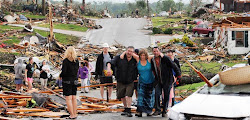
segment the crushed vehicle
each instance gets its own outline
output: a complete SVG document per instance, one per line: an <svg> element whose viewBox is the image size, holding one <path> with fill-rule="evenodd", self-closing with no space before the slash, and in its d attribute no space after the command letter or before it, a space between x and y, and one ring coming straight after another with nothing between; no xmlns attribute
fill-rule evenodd
<svg viewBox="0 0 250 120"><path fill-rule="evenodd" d="M209 37L213 37L214 35L214 29L210 28L208 25L204 24L200 24L196 26L195 26L192 31L193 31L193 34L197 37L201 35L205 35Z"/></svg>
<svg viewBox="0 0 250 120"><path fill-rule="evenodd" d="M210 81L213 85L213 87L208 87L207 83L206 85L205 85L201 88L188 97L183 101L181 103L177 104L170 109L168 113L168 117L173 120L226 120L230 119L231 120L237 119L244 120L250 120L250 113L249 109L250 105L249 101L250 99L250 84L230 85L226 85L221 83L220 79L219 74L218 74L213 77ZM228 70L237 68L244 67L247 65L245 64L237 64L232 67L227 69Z"/></svg>

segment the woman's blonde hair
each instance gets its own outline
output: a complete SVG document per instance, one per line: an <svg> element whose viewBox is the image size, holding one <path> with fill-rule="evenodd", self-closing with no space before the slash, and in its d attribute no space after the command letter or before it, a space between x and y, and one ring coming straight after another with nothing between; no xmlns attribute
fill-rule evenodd
<svg viewBox="0 0 250 120"><path fill-rule="evenodd" d="M138 54L140 59L141 59L141 55L144 54L145 54L145 58L147 61L148 57L148 53L146 49L140 49L139 54Z"/></svg>
<svg viewBox="0 0 250 120"><path fill-rule="evenodd" d="M75 48L73 46L69 46L65 52L64 59L68 58L67 59L72 62L73 61L74 61L74 63L77 58L77 56Z"/></svg>

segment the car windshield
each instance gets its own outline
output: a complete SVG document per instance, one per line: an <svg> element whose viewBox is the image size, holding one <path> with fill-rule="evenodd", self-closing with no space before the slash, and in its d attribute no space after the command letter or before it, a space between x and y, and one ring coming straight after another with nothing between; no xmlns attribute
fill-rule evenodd
<svg viewBox="0 0 250 120"><path fill-rule="evenodd" d="M205 94L233 94L237 95L241 94L242 95L246 94L250 94L250 84L234 85L226 85L219 82L217 84L210 88L211 87L205 86L199 91L198 92L198 93ZM219 76L218 75L216 80L219 80Z"/></svg>

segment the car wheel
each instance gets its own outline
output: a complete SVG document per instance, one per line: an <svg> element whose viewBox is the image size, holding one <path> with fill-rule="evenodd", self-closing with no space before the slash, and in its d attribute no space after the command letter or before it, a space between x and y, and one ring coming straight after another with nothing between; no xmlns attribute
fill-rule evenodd
<svg viewBox="0 0 250 120"><path fill-rule="evenodd" d="M209 32L208 37L211 37L209 38L213 37L213 33L211 32Z"/></svg>
<svg viewBox="0 0 250 120"><path fill-rule="evenodd" d="M196 31L194 35L196 36L194 37L199 37L199 33L197 32Z"/></svg>

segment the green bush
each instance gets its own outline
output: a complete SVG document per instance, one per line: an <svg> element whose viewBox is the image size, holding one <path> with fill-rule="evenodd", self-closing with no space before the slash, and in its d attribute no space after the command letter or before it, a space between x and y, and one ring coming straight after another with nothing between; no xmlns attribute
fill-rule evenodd
<svg viewBox="0 0 250 120"><path fill-rule="evenodd" d="M164 32L164 34L173 34L173 32L172 28L167 28Z"/></svg>
<svg viewBox="0 0 250 120"><path fill-rule="evenodd" d="M160 34L162 31L162 29L155 27L154 27L152 31L153 31L153 34Z"/></svg>
<svg viewBox="0 0 250 120"><path fill-rule="evenodd" d="M194 46L194 42L189 39L187 35L188 34L185 34L182 39L182 42L186 44L188 46L193 47Z"/></svg>
<svg viewBox="0 0 250 120"><path fill-rule="evenodd" d="M190 24L188 31L191 32L192 32L193 28L192 24L191 26Z"/></svg>
<svg viewBox="0 0 250 120"><path fill-rule="evenodd" d="M170 43L180 43L181 42L179 38L175 38L171 40L170 39Z"/></svg>

